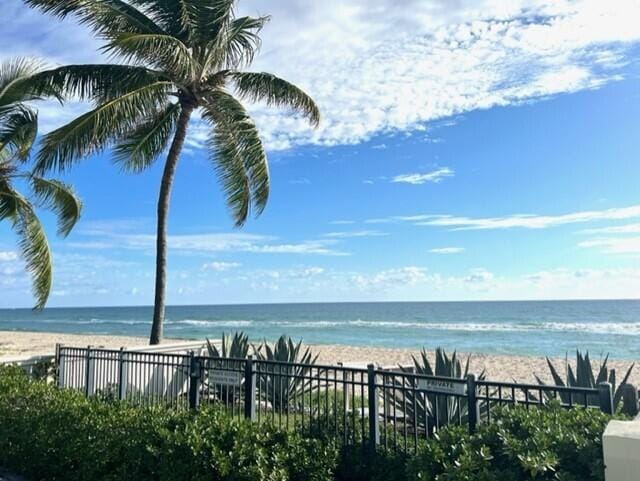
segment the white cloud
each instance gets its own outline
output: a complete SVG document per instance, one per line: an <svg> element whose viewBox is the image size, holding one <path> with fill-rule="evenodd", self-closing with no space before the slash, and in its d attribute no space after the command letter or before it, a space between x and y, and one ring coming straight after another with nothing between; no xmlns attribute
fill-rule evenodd
<svg viewBox="0 0 640 481"><path fill-rule="evenodd" d="M0 262L10 262L18 260L19 257L17 252L13 251L0 251Z"/></svg>
<svg viewBox="0 0 640 481"><path fill-rule="evenodd" d="M370 276L360 275L355 276L353 280L357 286L363 289L395 289L414 285L426 281L428 277L426 268L413 266L404 267L382 271Z"/></svg>
<svg viewBox="0 0 640 481"><path fill-rule="evenodd" d="M335 256L345 256L350 254L333 248L338 241L331 239L301 241L296 243L286 243L278 242L278 237L237 232L235 233L213 233L178 235L171 235L167 237L169 249L177 251L196 253L229 252L240 252L274 254L289 254ZM102 248L108 244L110 248L154 250L156 237L152 234L139 234L128 232L136 230L141 225L135 222L113 220L104 222L98 221L83 229L81 233L86 236L99 236L104 239L96 243L92 241L85 242L81 241L74 242L75 247Z"/></svg>
<svg viewBox="0 0 640 481"><path fill-rule="evenodd" d="M455 230L480 230L520 228L531 229L542 229L570 224L609 220L620 220L636 218L640 218L640 204L627 207L593 211L583 211L560 215L548 215L518 214L501 217L479 218L474 218L462 216L425 214L421 215L399 216L381 219L370 219L365 222L370 224L381 223L406 222L424 226L430 226L449 227Z"/></svg>
<svg viewBox="0 0 640 481"><path fill-rule="evenodd" d="M618 68L627 61L625 56L631 45L640 39L637 21L640 16L640 3L634 0L514 0L509 2L490 0L405 0L401 9L394 0L327 0L322 2L246 0L239 3L240 14L271 13L272 21L263 31L264 49L251 69L271 71L301 86L316 99L322 111L323 120L319 130L311 130L304 121L261 105L252 106L251 110L270 149L283 149L302 144L332 145L361 142L378 133L417 128L428 122L473 110L514 104L551 95L596 87L619 77ZM3 7L6 18L13 19L0 35L0 57L30 54L45 57L55 62L83 62L99 60L98 43L86 29L70 19L62 23L29 9L19 0L5 0ZM207 130L196 119L188 140L191 146L201 146ZM59 109L52 106L41 118L45 127L62 121Z"/></svg>
<svg viewBox="0 0 640 481"><path fill-rule="evenodd" d="M396 176L390 181L394 183L406 183L414 185L421 185L427 183L440 183L443 179L454 176L454 171L449 168L443 168L427 173L421 173L405 174Z"/></svg>
<svg viewBox="0 0 640 481"><path fill-rule="evenodd" d="M603 253L610 254L640 254L640 237L623 237L619 238L598 238L581 242L577 245L584 248L600 248Z"/></svg>
<svg viewBox="0 0 640 481"><path fill-rule="evenodd" d="M590 229L586 229L580 232L586 234L619 234L640 233L640 223L629 224L621 225Z"/></svg>
<svg viewBox="0 0 640 481"><path fill-rule="evenodd" d="M465 248L459 247L445 247L441 248L434 248L429 250L430 253L441 254L456 254L461 253L465 251Z"/></svg>
<svg viewBox="0 0 640 481"><path fill-rule="evenodd" d="M235 262L209 262L211 263L206 263L202 265L202 269L206 270L210 270L216 272L223 272L240 267L242 264Z"/></svg>
<svg viewBox="0 0 640 481"><path fill-rule="evenodd" d="M343 239L351 238L370 237L376 237L387 236L388 234L384 232L373 230L362 230L360 231L331 232L323 235L323 236L328 238Z"/></svg>
<svg viewBox="0 0 640 481"><path fill-rule="evenodd" d="M335 225L350 225L355 224L355 221L349 220L334 220L336 221L331 221L330 224Z"/></svg>
<svg viewBox="0 0 640 481"><path fill-rule="evenodd" d="M311 181L307 178L303 177L303 178L294 179L289 181L289 184L294 185L310 185L311 183Z"/></svg>

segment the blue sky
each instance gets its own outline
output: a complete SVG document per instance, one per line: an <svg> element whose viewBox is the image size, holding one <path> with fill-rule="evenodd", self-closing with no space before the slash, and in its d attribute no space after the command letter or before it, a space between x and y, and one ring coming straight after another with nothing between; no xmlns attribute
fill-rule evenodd
<svg viewBox="0 0 640 481"><path fill-rule="evenodd" d="M203 144L205 126L196 117L177 174L170 218L169 300L170 304L323 301L605 298L636 297L640 279L640 78L640 6L635 1L543 1L483 2L409 1L400 12L391 0L328 0L312 7L302 0L286 0L275 6L263 0L240 1L241 12L274 14L264 33L264 51L251 69L271 71L303 86L319 102L324 118L319 130L312 131L290 113L251 105L270 155L273 192L266 212L240 230L233 229ZM142 175L125 175L111 164L109 151L83 162L63 177L74 185L86 204L82 221L67 240L54 239L51 219L47 217L56 263L51 306L151 304L153 297L153 241L155 205L162 161ZM14 22L0 33L0 59L18 55L40 56L52 64L99 61L98 42L71 21L60 23L25 8L19 0L8 0L7 12ZM0 225L0 307L29 306L33 303L11 231ZM39 104L44 133L87 108L74 102L61 109L53 103Z"/></svg>

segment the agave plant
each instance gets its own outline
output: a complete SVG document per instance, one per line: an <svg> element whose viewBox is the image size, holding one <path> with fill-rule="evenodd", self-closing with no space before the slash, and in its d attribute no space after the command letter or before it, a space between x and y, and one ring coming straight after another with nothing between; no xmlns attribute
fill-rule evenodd
<svg viewBox="0 0 640 481"><path fill-rule="evenodd" d="M415 420L415 428L424 432L433 431L440 427L451 424L458 424L466 422L468 415L468 406L465 398L445 394L427 393L415 389L414 377L407 377L400 381L397 376L391 376L394 380L390 387L386 388L386 395L390 395L391 399L390 405L395 408L396 413L401 412L408 419ZM438 347L435 352L435 366L430 363L426 350L423 348L419 359L412 355L414 365L410 367L399 366L402 373L461 379L466 379L469 373L470 356L468 356L463 369L462 365L455 352L449 357L444 349ZM486 375L484 369L477 378L484 381ZM486 409L485 403L481 403L480 410ZM385 386L390 384L385 380Z"/></svg>
<svg viewBox="0 0 640 481"><path fill-rule="evenodd" d="M205 360L205 367L203 385L203 389L206 395L211 396L218 401L228 406L232 406L240 400L245 378L241 377L239 386L232 386L216 384L211 381L209 375L215 369L233 372L244 372L244 362L242 361L248 357L250 348L250 344L247 335L242 332L237 332L231 337L223 333L220 349L219 347L211 343L209 339L206 340L209 359Z"/></svg>
<svg viewBox="0 0 640 481"><path fill-rule="evenodd" d="M272 348L266 341L256 350L259 360L263 362L257 374L258 389L260 400L272 409L278 411L285 411L298 408L304 401L305 396L312 391L320 387L320 374L318 374L318 380L315 384L311 376L319 354L314 354L308 346L303 352L302 340L295 344L290 337L282 335Z"/></svg>
<svg viewBox="0 0 640 481"><path fill-rule="evenodd" d="M233 337L230 337L223 333L221 346L219 350L216 345L213 345L207 338L207 348L209 357L229 359L246 359L249 353L250 345L247 335L241 331L234 333Z"/></svg>
<svg viewBox="0 0 640 481"><path fill-rule="evenodd" d="M620 384L616 384L616 371L607 367L609 355L602 359L596 376L593 370L593 368L588 351L583 354L579 349L576 353L576 360L575 371L569 362L567 354L564 367L566 379L565 381L559 371L548 357L546 360L555 386L566 387L595 388L600 384L606 382L611 384L613 393L614 409L617 411L625 395L624 386L627 382L630 376L635 364L631 365L624 376ZM560 393L560 397L563 403L570 403L569 393ZM589 404L598 404L598 397L594 396L587 400ZM536 378L539 384L546 385L536 374Z"/></svg>

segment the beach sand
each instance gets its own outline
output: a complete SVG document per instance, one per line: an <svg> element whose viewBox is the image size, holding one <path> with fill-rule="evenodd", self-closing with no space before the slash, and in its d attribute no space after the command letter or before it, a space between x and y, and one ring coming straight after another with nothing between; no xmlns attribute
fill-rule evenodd
<svg viewBox="0 0 640 481"><path fill-rule="evenodd" d="M56 343L79 347L90 345L111 348L145 346L148 340L144 338L98 335L87 335L8 331L0 331L0 361L6 356L26 356L54 354ZM484 369L488 379L499 381L535 382L534 373L546 381L551 381L545 357L501 355L474 353L471 358L470 371L477 374ZM418 350L338 345L311 345L312 350L320 355L318 362L324 364L334 364L341 362L354 367L365 367L369 362L385 367L394 367L399 364L412 365L412 355L419 355ZM633 361L625 360L609 360L609 367L617 370L618 383ZM636 364L630 380L635 386L640 387L640 362ZM564 359L554 359L557 369L562 369ZM600 363L597 357L593 362L595 371ZM175 339L166 339L167 343L177 342ZM466 360L466 354L460 354L462 361ZM429 358L433 360L433 354L431 350Z"/></svg>

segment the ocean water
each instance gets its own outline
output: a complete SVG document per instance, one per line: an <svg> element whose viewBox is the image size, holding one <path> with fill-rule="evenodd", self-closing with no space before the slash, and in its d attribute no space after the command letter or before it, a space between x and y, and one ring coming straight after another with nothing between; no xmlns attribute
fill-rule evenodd
<svg viewBox="0 0 640 481"><path fill-rule="evenodd" d="M485 302L381 303L337 303L204 306L175 306L167 308L165 336L187 339L216 338L241 329L254 341L275 339L283 333L308 343L411 348L434 348L438 346L470 352L559 356L576 349L589 350L594 355L609 353L613 359L640 359L640 300L615 301L553 301ZM70 333L148 336L153 310L149 307L93 307L89 308L49 308L39 313L26 309L0 309L0 330L16 330Z"/></svg>

